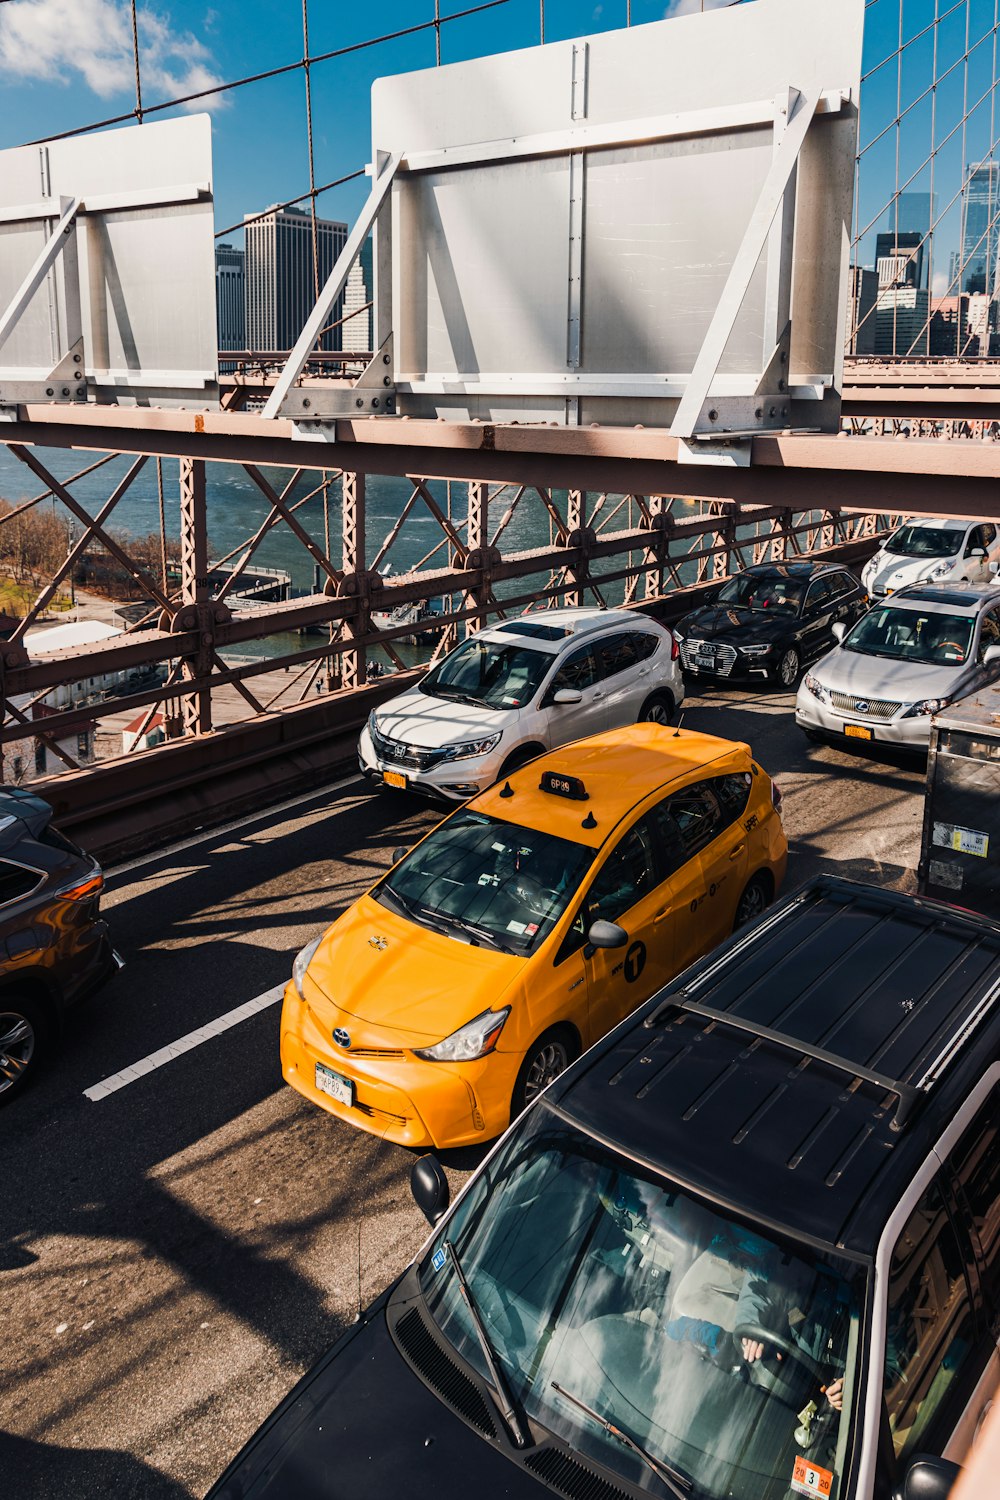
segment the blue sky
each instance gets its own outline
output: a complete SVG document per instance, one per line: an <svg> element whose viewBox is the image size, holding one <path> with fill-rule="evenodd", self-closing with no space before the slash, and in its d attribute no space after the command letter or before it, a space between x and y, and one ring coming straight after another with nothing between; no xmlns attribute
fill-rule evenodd
<svg viewBox="0 0 1000 1500"><path fill-rule="evenodd" d="M130 12L123 0L4 0L0 5L0 145L9 146L129 110L134 106ZM145 104L302 58L300 0L140 0L138 17ZM213 110L217 224L220 229L248 213L307 188L303 76L298 72L231 93ZM318 65L313 70L316 181L321 183L355 171L369 156L369 87L378 75L434 65L434 33L429 30ZM899 151L899 181L917 173L908 190L930 192L930 165L921 165L931 143L931 97L913 104L930 83L933 39L930 34L906 47L901 68L893 60L867 80L862 94L862 140L871 141L895 115L898 100L911 107ZM1000 130L1000 110L993 110L994 50L989 41L937 88L934 138L940 143L970 102L987 95L965 129L943 146L935 166L934 190L941 209L959 188L962 161L985 155ZM312 53L347 46L433 18L434 0L384 0L376 8L330 0L311 0L310 41ZM540 0L508 0L503 6L442 27L442 60L446 62L538 43ZM901 6L905 40L917 38L934 14L934 0L876 0L866 15L865 66L867 70L897 49ZM545 0L545 40L550 41L625 25L627 0ZM896 181L896 131L891 128L863 160L859 228L878 216ZM320 212L351 222L367 190L363 180L323 195ZM965 5L938 32L938 72L964 49ZM631 0L633 25L699 7L700 0ZM934 259L939 278L959 234L957 201L943 222ZM988 32L993 22L993 0L968 0L972 38ZM442 0L442 13L462 10L471 0ZM873 234L862 248L862 260L871 260Z"/></svg>

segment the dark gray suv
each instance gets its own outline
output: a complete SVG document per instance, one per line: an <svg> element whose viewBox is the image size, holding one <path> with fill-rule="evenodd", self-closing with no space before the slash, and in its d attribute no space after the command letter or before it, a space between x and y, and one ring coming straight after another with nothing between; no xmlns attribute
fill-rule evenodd
<svg viewBox="0 0 1000 1500"><path fill-rule="evenodd" d="M28 1082L57 1040L67 1008L96 990L121 964L98 912L104 876L97 862L50 825L52 810L44 800L20 789L0 789L0 1104L6 1103Z"/></svg>

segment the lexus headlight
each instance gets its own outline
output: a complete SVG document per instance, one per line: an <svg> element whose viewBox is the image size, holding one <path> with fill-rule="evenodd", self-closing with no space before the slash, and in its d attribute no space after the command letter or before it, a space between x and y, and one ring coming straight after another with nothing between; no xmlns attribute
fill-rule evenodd
<svg viewBox="0 0 1000 1500"><path fill-rule="evenodd" d="M940 711L947 707L951 700L945 697L922 700L915 703L908 708L902 717L907 718L931 715Z"/></svg>
<svg viewBox="0 0 1000 1500"><path fill-rule="evenodd" d="M486 1055L494 1049L510 1010L509 1006L497 1011L487 1010L438 1043L428 1048L413 1049L416 1056L424 1060L458 1062L470 1061Z"/></svg>
<svg viewBox="0 0 1000 1500"><path fill-rule="evenodd" d="M305 999L303 984L306 971L322 940L322 935L300 949L293 963L292 978L300 998Z"/></svg>
<svg viewBox="0 0 1000 1500"><path fill-rule="evenodd" d="M502 738L502 730L488 737L445 747L444 760L453 760L484 755L493 751L499 744Z"/></svg>
<svg viewBox="0 0 1000 1500"><path fill-rule="evenodd" d="M823 703L830 703L830 694L828 689L813 674L809 673L803 679L803 685L807 691Z"/></svg>

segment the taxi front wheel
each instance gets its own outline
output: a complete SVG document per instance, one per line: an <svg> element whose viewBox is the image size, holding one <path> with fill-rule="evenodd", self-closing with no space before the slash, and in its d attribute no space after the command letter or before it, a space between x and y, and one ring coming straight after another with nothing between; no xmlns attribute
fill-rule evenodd
<svg viewBox="0 0 1000 1500"><path fill-rule="evenodd" d="M538 1094L573 1061L580 1051L574 1034L567 1028L556 1028L540 1036L529 1048L518 1074L511 1101L511 1120L516 1119Z"/></svg>
<svg viewBox="0 0 1000 1500"><path fill-rule="evenodd" d="M744 889L737 906L733 928L734 932L761 915L774 897L773 883L768 875L762 871L752 877Z"/></svg>

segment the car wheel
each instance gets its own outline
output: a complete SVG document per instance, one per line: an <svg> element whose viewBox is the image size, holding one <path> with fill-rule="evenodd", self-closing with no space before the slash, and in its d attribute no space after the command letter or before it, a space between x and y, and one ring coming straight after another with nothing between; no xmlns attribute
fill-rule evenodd
<svg viewBox="0 0 1000 1500"><path fill-rule="evenodd" d="M772 900L773 894L773 883L765 872L760 872L753 877L744 889L737 906L733 930L735 931L762 915Z"/></svg>
<svg viewBox="0 0 1000 1500"><path fill-rule="evenodd" d="M775 673L777 680L781 686L788 690L794 688L797 682L800 670L800 660L798 651L793 647L789 647L782 655L777 664Z"/></svg>
<svg viewBox="0 0 1000 1500"><path fill-rule="evenodd" d="M497 775L497 780L502 781L543 752L542 747L537 745L524 745L511 752L504 761Z"/></svg>
<svg viewBox="0 0 1000 1500"><path fill-rule="evenodd" d="M564 1071L577 1054L578 1049L568 1029L560 1028L544 1034L531 1045L520 1068L512 1096L511 1119L515 1119L552 1080Z"/></svg>
<svg viewBox="0 0 1000 1500"><path fill-rule="evenodd" d="M50 1033L44 1013L36 1004L17 995L8 993L0 996L0 1104L6 1103L26 1086L37 1070L47 1051Z"/></svg>
<svg viewBox="0 0 1000 1500"><path fill-rule="evenodd" d="M665 692L659 692L651 695L642 706L637 722L648 722L667 726L672 723L674 711L674 701L671 695Z"/></svg>

